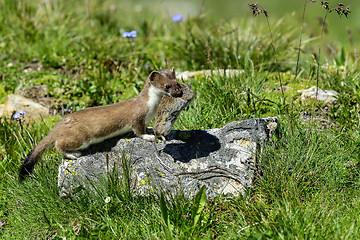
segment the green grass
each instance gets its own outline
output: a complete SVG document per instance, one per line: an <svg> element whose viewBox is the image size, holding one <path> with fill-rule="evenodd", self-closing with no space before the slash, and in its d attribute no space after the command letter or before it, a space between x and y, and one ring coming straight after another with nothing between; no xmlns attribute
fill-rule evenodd
<svg viewBox="0 0 360 240"><path fill-rule="evenodd" d="M111 175L106 188L97 188L97 194L86 192L78 199L60 199L57 184L57 171L61 155L52 149L43 155L43 160L36 166L34 176L19 184L16 175L22 159L52 128L62 117L56 116L31 124L20 125L16 120L3 118L0 121L0 239L141 239L357 239L360 233L359 162L360 157L359 110L360 92L358 66L354 49L360 46L355 34L353 46L331 34L332 24L336 16L329 18L329 32L321 41L320 88L337 90L339 94L337 103L329 106L313 101L301 101L297 91L316 85L316 55L320 42L320 28L312 25L318 15L325 15L319 5L308 6L309 14L305 19L299 74L295 80L295 73L300 25L300 11L293 15L276 11L276 3L269 7L270 22L283 85L291 88L283 96L279 88L277 68L266 21L261 17L253 18L248 9L239 9L239 14L225 20L224 13L217 14L205 7L200 13L200 6L181 22L172 22L170 18L175 10L165 11L162 4L156 3L149 8L139 8L126 1L120 3L114 0L98 1L20 1L0 0L0 104L4 102L5 96L30 86L45 84L49 86L49 95L58 99L52 106L56 109L72 106L75 111L90 106L105 105L133 97L140 91L148 74L153 70L174 67L178 71L228 68L243 69L244 73L235 77L199 76L189 81L196 93L194 101L186 112L182 113L173 128L180 129L204 129L218 127L230 121L256 117L278 116L281 126L279 136L273 136L258 157L259 170L254 186L246 195L228 199L221 197L208 200L201 190L195 199L187 199L180 195L166 196L136 197L131 194L126 178L118 179L116 173ZM312 116L319 116L335 123L333 127L323 130ZM342 19L338 21L342 28L356 25L351 17L357 13L355 7L349 21ZM38 71L24 71L24 67L38 61L44 67ZM137 29L138 36L134 39L123 39L122 32ZM306 110L311 116L307 123L300 118ZM110 203L105 203L106 196L111 198ZM327 45L335 49L329 52Z"/></svg>

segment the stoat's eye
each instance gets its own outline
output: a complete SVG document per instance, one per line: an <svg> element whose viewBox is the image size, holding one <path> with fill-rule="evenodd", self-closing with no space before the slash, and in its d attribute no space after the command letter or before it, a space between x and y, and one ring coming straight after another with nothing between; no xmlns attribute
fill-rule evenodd
<svg viewBox="0 0 360 240"><path fill-rule="evenodd" d="M167 89L170 89L170 86L169 85L165 85L166 90Z"/></svg>

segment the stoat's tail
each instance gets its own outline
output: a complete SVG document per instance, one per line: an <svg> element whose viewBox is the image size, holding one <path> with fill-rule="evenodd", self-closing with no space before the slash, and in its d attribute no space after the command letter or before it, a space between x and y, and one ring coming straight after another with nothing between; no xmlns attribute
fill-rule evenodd
<svg viewBox="0 0 360 240"><path fill-rule="evenodd" d="M23 181L25 177L29 175L33 170L35 165L38 161L43 153L48 149L54 145L55 141L56 140L52 138L51 134L50 134L40 141L40 142L27 156L24 160L19 172L19 182Z"/></svg>

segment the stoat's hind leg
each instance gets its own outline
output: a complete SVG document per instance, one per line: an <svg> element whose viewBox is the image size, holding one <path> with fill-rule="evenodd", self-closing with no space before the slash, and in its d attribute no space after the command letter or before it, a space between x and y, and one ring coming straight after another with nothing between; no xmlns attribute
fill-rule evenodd
<svg viewBox="0 0 360 240"><path fill-rule="evenodd" d="M67 159L75 160L81 157L82 155L83 154L79 151L71 151L73 152L60 153L65 157L63 158Z"/></svg>
<svg viewBox="0 0 360 240"><path fill-rule="evenodd" d="M67 159L75 160L82 156L82 152L78 150L76 144L72 144L68 142L60 141L56 141L55 146L59 153L61 154ZM70 148L69 146L76 147L74 148Z"/></svg>

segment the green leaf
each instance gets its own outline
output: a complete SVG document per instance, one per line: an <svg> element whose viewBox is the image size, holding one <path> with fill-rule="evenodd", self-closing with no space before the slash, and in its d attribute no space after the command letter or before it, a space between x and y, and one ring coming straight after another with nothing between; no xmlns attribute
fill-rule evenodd
<svg viewBox="0 0 360 240"><path fill-rule="evenodd" d="M165 202L163 193L161 193L160 202L160 207L162 215L163 218L166 225L168 226L169 220L168 216L168 212L167 207Z"/></svg>
<svg viewBox="0 0 360 240"><path fill-rule="evenodd" d="M166 233L169 237L171 234L173 229L173 225L170 222L169 216L168 213L168 208L167 208L163 193L161 193L160 202L160 207L163 219L167 228L165 228Z"/></svg>
<svg viewBox="0 0 360 240"><path fill-rule="evenodd" d="M193 229L196 227L197 223L199 220L202 212L205 206L207 200L206 193L206 188L204 185L197 194L195 198L195 200L194 205L192 211L192 219L194 220L193 225Z"/></svg>

